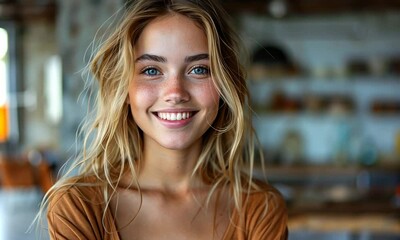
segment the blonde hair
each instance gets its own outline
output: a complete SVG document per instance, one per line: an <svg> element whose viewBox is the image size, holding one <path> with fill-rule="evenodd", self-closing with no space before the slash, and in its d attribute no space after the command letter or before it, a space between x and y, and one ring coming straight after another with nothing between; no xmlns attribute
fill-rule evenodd
<svg viewBox="0 0 400 240"><path fill-rule="evenodd" d="M248 106L248 90L246 86L244 69L239 60L238 43L238 38L229 22L228 17L224 10L212 0L138 0L127 8L126 12L117 28L101 46L91 61L90 69L98 84L97 109L95 118L84 125L85 135L83 149L72 169L79 168L78 178L91 175L95 175L103 186L114 191L125 170L128 169L134 178L138 175L137 169L140 164L143 144L142 133L132 117L127 101L129 83L134 66L134 46L142 31L148 23L158 17L169 14L181 14L191 19L202 28L207 36L211 71L213 81L220 95L220 103L218 115L212 125L203 136L203 150L193 171L193 175L200 175L204 181L212 185L210 196L219 188L228 186L236 208L240 211L243 201L242 194L257 190L257 186L252 180L252 171L255 154L253 130ZM52 189L47 196L47 200L51 199L54 192L67 184L74 184L64 176ZM108 190L104 190L105 202L109 202L111 197ZM138 187L138 182L131 182Z"/></svg>

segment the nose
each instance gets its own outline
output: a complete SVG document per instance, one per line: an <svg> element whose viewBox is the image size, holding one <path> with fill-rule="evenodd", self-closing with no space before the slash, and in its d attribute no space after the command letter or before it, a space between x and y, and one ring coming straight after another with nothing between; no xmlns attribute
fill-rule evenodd
<svg viewBox="0 0 400 240"><path fill-rule="evenodd" d="M190 95L188 91L187 90L187 83L186 85L185 80L182 76L176 75L169 77L165 82L164 90L164 100L169 103L176 104L186 102L190 100Z"/></svg>

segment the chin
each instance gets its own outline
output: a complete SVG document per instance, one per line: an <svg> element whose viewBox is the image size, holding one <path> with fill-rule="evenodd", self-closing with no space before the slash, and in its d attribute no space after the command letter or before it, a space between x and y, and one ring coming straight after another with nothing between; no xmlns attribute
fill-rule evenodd
<svg viewBox="0 0 400 240"><path fill-rule="evenodd" d="M161 144L162 147L169 150L173 150L177 151L184 150L188 149L190 145L188 144L182 144L172 143L170 144Z"/></svg>
<svg viewBox="0 0 400 240"><path fill-rule="evenodd" d="M196 145L196 141L190 141L179 139L181 140L172 139L168 139L168 141L160 142L159 144L164 148L170 150L174 150L178 151L187 150Z"/></svg>

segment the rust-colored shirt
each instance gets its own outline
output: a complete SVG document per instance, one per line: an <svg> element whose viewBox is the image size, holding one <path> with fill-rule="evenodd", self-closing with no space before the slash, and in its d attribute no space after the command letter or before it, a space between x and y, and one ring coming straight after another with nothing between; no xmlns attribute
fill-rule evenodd
<svg viewBox="0 0 400 240"><path fill-rule="evenodd" d="M109 208L104 212L105 206L101 187L75 186L58 192L50 201L47 216L49 228L49 232L51 239L65 239L69 240L78 239L85 239L118 240L120 239L111 210ZM287 227L287 213L285 203L282 197L274 188L266 184L263 186L264 192L249 194L247 203L240 214L244 217L240 219L238 211L234 211L232 216L233 222L228 226L223 239L230 240L280 240L287 239L288 234ZM264 204L266 200L269 204Z"/></svg>

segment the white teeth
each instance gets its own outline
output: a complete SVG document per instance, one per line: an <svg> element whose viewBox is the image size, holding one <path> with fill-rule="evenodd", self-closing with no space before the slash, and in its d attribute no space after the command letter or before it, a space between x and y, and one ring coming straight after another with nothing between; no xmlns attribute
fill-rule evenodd
<svg viewBox="0 0 400 240"><path fill-rule="evenodd" d="M172 113L167 113L159 112L158 111L157 116L162 119L171 121L182 120L190 118L191 116L190 112L186 112Z"/></svg>

